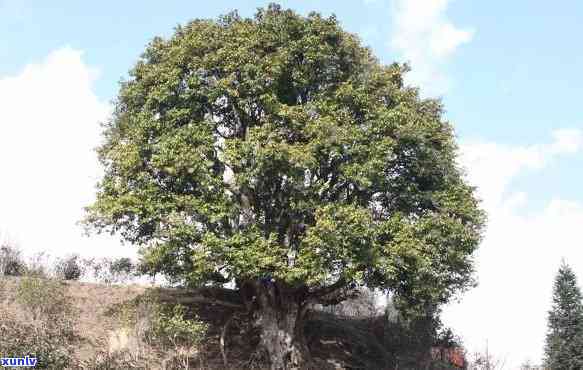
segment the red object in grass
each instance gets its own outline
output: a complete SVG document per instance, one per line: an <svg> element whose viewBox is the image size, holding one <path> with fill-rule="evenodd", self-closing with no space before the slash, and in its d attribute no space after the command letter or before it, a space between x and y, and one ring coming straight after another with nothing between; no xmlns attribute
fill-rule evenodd
<svg viewBox="0 0 583 370"><path fill-rule="evenodd" d="M464 352L462 348L458 347L445 348L443 347L432 347L431 352L432 358L435 360L440 360L445 361L452 365L461 369L464 368L466 362Z"/></svg>

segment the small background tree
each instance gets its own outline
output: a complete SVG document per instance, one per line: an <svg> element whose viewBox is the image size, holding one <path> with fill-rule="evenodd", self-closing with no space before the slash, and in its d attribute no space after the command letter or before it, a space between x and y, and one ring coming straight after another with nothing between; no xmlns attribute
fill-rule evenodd
<svg viewBox="0 0 583 370"><path fill-rule="evenodd" d="M506 362L505 358L497 356L489 351L487 344L486 349L482 352L475 352L468 356L469 358L468 370L505 370Z"/></svg>
<svg viewBox="0 0 583 370"><path fill-rule="evenodd" d="M23 259L21 251L19 248L9 243L6 242L0 245L0 276L20 276L26 272L26 265Z"/></svg>
<svg viewBox="0 0 583 370"><path fill-rule="evenodd" d="M545 366L551 369L579 369L583 368L583 312L582 295L577 283L577 279L575 274L569 265L563 260L555 279L553 287L552 307L548 315L548 332L546 337L545 354Z"/></svg>
<svg viewBox="0 0 583 370"><path fill-rule="evenodd" d="M81 256L74 254L64 257L60 258L56 261L55 266L55 272L56 276L65 280L78 280L83 274L83 267L81 261Z"/></svg>

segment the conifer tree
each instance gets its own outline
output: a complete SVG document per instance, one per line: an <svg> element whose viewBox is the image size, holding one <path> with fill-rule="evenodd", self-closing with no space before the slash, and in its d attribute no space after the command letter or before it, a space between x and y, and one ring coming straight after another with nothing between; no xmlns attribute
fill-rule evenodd
<svg viewBox="0 0 583 370"><path fill-rule="evenodd" d="M561 266L555 279L553 290L553 305L548 317L548 333L546 338L545 355L545 364L547 368L559 370L564 369L583 369L583 314L582 295L577 283L576 276L572 269L563 261Z"/></svg>

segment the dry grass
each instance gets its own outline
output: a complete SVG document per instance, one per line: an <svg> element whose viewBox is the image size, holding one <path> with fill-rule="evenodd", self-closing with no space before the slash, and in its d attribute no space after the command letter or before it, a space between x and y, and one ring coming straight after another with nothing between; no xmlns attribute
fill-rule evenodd
<svg viewBox="0 0 583 370"><path fill-rule="evenodd" d="M76 339L74 324L75 311L70 304L70 300L62 284L58 281L39 279L35 277L26 277L22 278L3 278L0 282L1 297L0 304L0 353L7 357L22 357L28 355L35 355L38 359L38 368L64 368L71 360L69 353L73 350Z"/></svg>
<svg viewBox="0 0 583 370"><path fill-rule="evenodd" d="M76 330L79 334L81 339L73 355L76 360L83 360L94 356L101 351L106 351L110 348L110 343L119 333L122 328L120 323L117 317L111 314L111 308L132 300L141 295L146 291L145 287L136 285L130 286L110 286L92 283L66 282L68 293L72 299L73 304L79 313L79 318L76 323Z"/></svg>
<svg viewBox="0 0 583 370"><path fill-rule="evenodd" d="M250 323L249 317L243 312L215 305L184 302L184 293L177 289L151 289L138 285L116 286L72 281L60 282L61 286L70 300L71 308L75 315L74 325L75 341L68 347L71 357L70 368L85 369L176 369L183 368L176 353L170 356L167 348L156 346L144 335L148 330L148 310L143 307L144 298L152 294L163 303L181 303L187 306L187 317L198 317L208 325L208 330L200 347L190 363L190 368L203 369L224 369L219 343L219 338L224 325L231 316L235 316L226 335L226 351L231 369L266 369L265 355L258 349L259 333ZM346 317L341 319L333 314L313 311L309 318L306 329L307 339L318 369L386 369L391 360L377 337L373 333L376 325L374 320L362 320ZM5 308L10 306L21 278L0 277L4 289L0 289L0 300Z"/></svg>

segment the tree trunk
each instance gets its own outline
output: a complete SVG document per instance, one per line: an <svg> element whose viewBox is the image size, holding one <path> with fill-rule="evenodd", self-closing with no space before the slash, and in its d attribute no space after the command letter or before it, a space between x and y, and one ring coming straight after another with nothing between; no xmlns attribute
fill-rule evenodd
<svg viewBox="0 0 583 370"><path fill-rule="evenodd" d="M271 370L303 370L311 368L311 357L305 340L304 329L305 306L301 296L296 292L284 292L275 282L262 280L254 284L255 308L255 321L261 332L261 345L267 352L269 357Z"/></svg>

